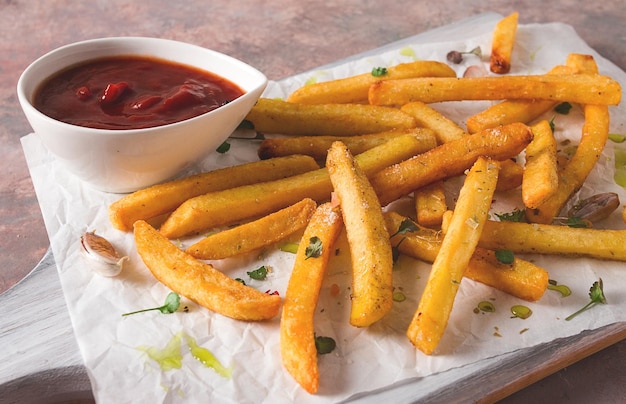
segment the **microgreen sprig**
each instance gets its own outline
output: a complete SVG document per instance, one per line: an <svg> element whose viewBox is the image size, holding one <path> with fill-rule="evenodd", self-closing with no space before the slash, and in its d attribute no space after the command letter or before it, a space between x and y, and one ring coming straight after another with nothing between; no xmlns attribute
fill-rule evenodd
<svg viewBox="0 0 626 404"><path fill-rule="evenodd" d="M599 280L593 283L589 291L590 302L574 313L568 316L565 320L569 321L581 313L588 309L597 304L607 304L606 296L605 298L603 288L603 283L600 277Z"/></svg>
<svg viewBox="0 0 626 404"><path fill-rule="evenodd" d="M149 311L154 311L158 310L164 314L169 314L173 313L177 311L180 305L180 296L174 292L170 292L166 298L163 306L156 307L152 308L139 310L127 313L122 314L122 316L127 316L138 313Z"/></svg>

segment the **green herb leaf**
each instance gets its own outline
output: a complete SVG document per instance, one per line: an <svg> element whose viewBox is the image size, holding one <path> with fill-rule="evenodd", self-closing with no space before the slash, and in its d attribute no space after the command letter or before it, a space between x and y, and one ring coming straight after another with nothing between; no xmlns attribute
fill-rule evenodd
<svg viewBox="0 0 626 404"><path fill-rule="evenodd" d="M330 353L335 349L336 343L334 339L330 337L319 336L315 336L315 344L317 352L321 355Z"/></svg>
<svg viewBox="0 0 626 404"><path fill-rule="evenodd" d="M574 313L568 316L565 320L569 321L581 313L585 311L593 306L597 304L607 304L606 296L605 298L603 288L603 282L600 277L599 280L593 283L589 291L590 302Z"/></svg>
<svg viewBox="0 0 626 404"><path fill-rule="evenodd" d="M246 283L243 279L239 278L235 278L236 281L242 283L240 284L246 285Z"/></svg>
<svg viewBox="0 0 626 404"><path fill-rule="evenodd" d="M255 280L265 280L267 276L268 270L266 266L262 266L257 269L246 273L251 277L249 278L251 278Z"/></svg>
<svg viewBox="0 0 626 404"><path fill-rule="evenodd" d="M237 129L254 129L254 126L252 122L244 119L238 126Z"/></svg>
<svg viewBox="0 0 626 404"><path fill-rule="evenodd" d="M309 241L310 241L309 245L306 248L305 253L306 259L319 257L321 255L323 246L322 245L322 241L316 236L312 236L314 237L311 237Z"/></svg>
<svg viewBox="0 0 626 404"><path fill-rule="evenodd" d="M223 154L229 151L231 146L229 142L224 141L216 150L218 153Z"/></svg>
<svg viewBox="0 0 626 404"><path fill-rule="evenodd" d="M152 308L140 310L122 314L122 316L127 316L138 313L149 311L155 311L157 310L164 314L169 314L173 313L177 311L180 305L180 296L174 292L170 292L166 298L163 306Z"/></svg>
<svg viewBox="0 0 626 404"><path fill-rule="evenodd" d="M559 104L554 108L555 112L556 112L560 114L565 115L569 114L570 110L571 110L572 106L569 102L564 102Z"/></svg>
<svg viewBox="0 0 626 404"><path fill-rule="evenodd" d="M513 212L500 214L494 214L502 221L519 222L523 222L525 217L525 211L523 210L515 209Z"/></svg>
<svg viewBox="0 0 626 404"><path fill-rule="evenodd" d="M497 260L501 263L506 264L511 264L513 263L515 258L513 252L509 250L496 250L495 252L495 256Z"/></svg>
<svg viewBox="0 0 626 404"><path fill-rule="evenodd" d="M555 124L554 122L555 116L554 116L550 119L549 124L550 127L552 132L554 133L555 129Z"/></svg>
<svg viewBox="0 0 626 404"><path fill-rule="evenodd" d="M568 218L565 223L568 227L577 228L586 228L590 227L590 225L588 221L579 217L571 217L573 218Z"/></svg>
<svg viewBox="0 0 626 404"><path fill-rule="evenodd" d="M388 74L388 72L387 68L383 67L374 67L371 72L372 76L377 77L383 76L387 74Z"/></svg>
<svg viewBox="0 0 626 404"><path fill-rule="evenodd" d="M403 235L410 232L414 232L419 230L419 227L409 218L405 218L400 224L399 228L398 229L391 237L398 235Z"/></svg>

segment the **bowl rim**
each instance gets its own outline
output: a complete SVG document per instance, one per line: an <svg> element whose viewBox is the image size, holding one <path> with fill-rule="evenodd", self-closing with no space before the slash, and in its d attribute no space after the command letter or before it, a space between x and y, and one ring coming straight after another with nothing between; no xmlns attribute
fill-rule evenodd
<svg viewBox="0 0 626 404"><path fill-rule="evenodd" d="M188 122L197 120L216 113L220 110L234 108L238 103L257 91L262 90L267 86L268 79L264 73L247 63L224 53L194 44L165 38L142 36L114 36L112 37L94 38L66 44L51 50L40 56L30 63L19 76L16 87L18 100L23 110L28 110L29 114L33 114L53 125L68 129L79 130L86 135L129 135L149 132L158 129L183 125ZM35 108L31 101L32 95L26 94L26 81L35 69L56 55L74 49L86 48L90 46L97 46L107 43L115 44L120 42L137 42L166 43L176 46L182 46L189 49L193 49L234 64L247 71L259 81L250 88L242 89L244 93L233 101L218 108L184 120L167 124L135 129L100 129L66 123L52 118ZM77 63L71 63L56 69L47 75L37 79L37 84L35 88L48 78L65 68L72 66ZM195 68L200 68L191 64L170 60L171 61ZM241 84L230 78L225 78L240 87ZM168 60L164 57L154 55L155 59ZM132 55L128 52L120 52L119 55ZM216 74L205 68L200 69Z"/></svg>

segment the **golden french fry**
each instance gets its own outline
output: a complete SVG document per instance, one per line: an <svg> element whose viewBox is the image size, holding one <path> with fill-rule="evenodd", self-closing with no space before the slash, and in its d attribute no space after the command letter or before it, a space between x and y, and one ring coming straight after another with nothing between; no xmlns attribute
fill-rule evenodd
<svg viewBox="0 0 626 404"><path fill-rule="evenodd" d="M545 74L543 75L521 75L451 78L418 78L384 81L379 81L371 86L369 92L369 101L371 105L388 106L400 106L411 102L420 101L426 103L467 100L539 99L550 100L557 102L571 102L584 104L605 105L618 105L621 99L621 86L618 82L607 76L583 74L567 75Z"/></svg>
<svg viewBox="0 0 626 404"><path fill-rule="evenodd" d="M284 156L295 154L303 154L311 156L317 161L325 161L327 152L331 144L335 141L342 141L349 149L354 154L359 154L371 148L382 144L391 138L410 134L421 140L435 147L434 135L431 130L424 128L416 128L412 129L395 130L372 134L349 136L342 137L334 136L301 136L291 137L269 138L264 139L261 143L258 150L258 155L262 159Z"/></svg>
<svg viewBox="0 0 626 404"><path fill-rule="evenodd" d="M169 238L176 238L271 213L304 199L309 198L320 202L330 199L332 186L326 169L319 169L287 178L234 188L205 194L188 200L179 206L162 224L160 230L163 235ZM355 157L363 171L370 176L384 168L426 150L430 147L412 136L408 135L392 139Z"/></svg>
<svg viewBox="0 0 626 404"><path fill-rule="evenodd" d="M454 176L460 175L467 169L471 167L479 156L484 156L496 160L504 160L515 156L521 152L532 139L532 132L528 126L518 123L483 131L476 134L468 135L456 140L449 142L380 171L371 178L372 185L376 191L383 206L430 183Z"/></svg>
<svg viewBox="0 0 626 404"><path fill-rule="evenodd" d="M298 383L308 392L312 394L317 392L319 384L319 374L315 341L314 324L314 314L319 296L321 286L329 259L334 253L333 246L343 226L340 211L329 203L324 203L316 210L305 230L297 251L294 265L285 294L280 323L280 348L283 365ZM321 252L314 256L307 252L312 239L320 240L321 246Z"/></svg>
<svg viewBox="0 0 626 404"><path fill-rule="evenodd" d="M393 291L392 276L393 262L391 246L382 214L382 209L377 197L366 176L342 142L335 142L329 150L326 165L335 193L338 197L349 243L352 262L352 293L350 323L357 327L366 327L381 319L391 308L393 303Z"/></svg>
<svg viewBox="0 0 626 404"><path fill-rule="evenodd" d="M485 129L516 122L529 123L538 117L556 106L558 102L550 100L530 99L509 99L493 105L485 110L467 118L466 122L466 126L469 133L475 133ZM578 73L578 69L572 66L557 65L546 74L574 74Z"/></svg>
<svg viewBox="0 0 626 404"><path fill-rule="evenodd" d="M430 106L421 102L412 102L401 107L401 110L406 112L414 117L418 125L431 129L435 132L439 143L446 143L467 136L466 132L454 122ZM497 189L502 191L517 188L522 182L523 168L518 164L508 159L501 162L501 166Z"/></svg>
<svg viewBox="0 0 626 404"><path fill-rule="evenodd" d="M134 223L134 234L137 250L143 261L155 277L159 281L172 290L186 297L211 311L239 320L256 321L271 319L277 315L281 304L281 297L264 293L243 284L225 275L210 265L199 261L182 251L162 235L147 222L140 220Z"/></svg>
<svg viewBox="0 0 626 404"><path fill-rule="evenodd" d="M537 301L542 297L547 288L549 280L549 273L544 269L531 262L515 257L512 264L504 264L497 259L495 251L477 247L471 259L465 272L465 277L482 283L491 286L511 295L529 301Z"/></svg>
<svg viewBox="0 0 626 404"><path fill-rule="evenodd" d="M601 155L608 138L610 117L608 107L604 105L583 105L585 119L582 130L581 138L575 153L565 167L560 171L558 189L545 201L535 208L526 210L526 216L529 221L537 223L551 223L574 193L578 191L583 184L589 174L595 166ZM580 72L585 73L576 76L592 76L596 68L592 60L586 59L585 65L587 70Z"/></svg>
<svg viewBox="0 0 626 404"><path fill-rule="evenodd" d="M447 205L445 195L444 186L442 181L438 181L417 189L414 194L415 199L417 224L418 223L423 226L430 227L438 226L441 224L443 215L447 209Z"/></svg>
<svg viewBox="0 0 626 404"><path fill-rule="evenodd" d="M490 59L490 68L491 72L499 74L504 74L509 72L511 67L511 56L514 45L518 23L519 12L515 12L500 20L495 26L492 37L492 45Z"/></svg>
<svg viewBox="0 0 626 404"><path fill-rule="evenodd" d="M567 56L566 65L579 71L588 74L598 74L599 72L597 65L593 56L593 55L572 53Z"/></svg>
<svg viewBox="0 0 626 404"><path fill-rule="evenodd" d="M526 159L522 185L522 199L525 206L530 209L534 209L555 193L558 188L557 144L548 121L544 120L531 127L534 135L533 139L526 149Z"/></svg>
<svg viewBox="0 0 626 404"><path fill-rule="evenodd" d="M434 131L439 143L446 143L453 140L456 140L466 135L465 131L453 121L446 117L441 113L430 106L422 102L412 102L402 106L400 109L415 118L417 125L423 127L431 129Z"/></svg>
<svg viewBox="0 0 626 404"><path fill-rule="evenodd" d="M581 256L605 260L626 261L626 230L606 230L586 228L577 228L561 225L541 224L504 221L488 221L485 225L479 244L480 247L497 250L509 250L515 253L547 254L569 256Z"/></svg>
<svg viewBox="0 0 626 404"><path fill-rule="evenodd" d="M547 287L549 276L546 270L530 262L515 257L512 264L504 264L498 261L493 251L477 247L463 275L468 278L495 288L516 297L530 301L536 301L543 295ZM394 235L391 240L393 245L401 253L426 262L433 262L440 248L443 237L443 232L415 225L415 230L402 234L395 234L403 221L407 220L407 218L395 212L385 212L385 219L390 235Z"/></svg>
<svg viewBox="0 0 626 404"><path fill-rule="evenodd" d="M147 220L171 212L188 199L206 193L243 185L283 178L305 172L319 169L319 165L310 156L301 155L277 158L265 161L253 162L211 171L156 185L128 194L109 206L109 218L115 228L124 231L132 231L135 220Z"/></svg>
<svg viewBox="0 0 626 404"><path fill-rule="evenodd" d="M386 72L381 75L375 75L371 72L340 79L305 85L296 90L287 98L288 102L307 104L357 103L367 103L368 90L370 85L379 80L386 80L416 77L456 77L455 71L445 63L434 61L417 61L413 62L400 64L386 68Z"/></svg>
<svg viewBox="0 0 626 404"><path fill-rule="evenodd" d="M272 244L304 228L307 224L317 205L312 199L306 198L299 202L271 214L233 228L209 235L187 248L186 252L197 259L210 260L221 259L247 253Z"/></svg>
<svg viewBox="0 0 626 404"><path fill-rule="evenodd" d="M291 103L275 99L260 98L245 119L252 123L256 131L264 133L289 135L308 136L320 135L347 136L381 132L396 129L407 129L416 127L414 119L398 109L364 104L318 104L312 105Z"/></svg>
<svg viewBox="0 0 626 404"><path fill-rule="evenodd" d="M456 294L465 271L478 243L484 224L487 219L497 181L499 163L480 156L470 170L464 182L449 226L449 230L445 235L432 267L427 283L414 316L407 330L408 339L419 349L428 355L433 353L445 331Z"/></svg>

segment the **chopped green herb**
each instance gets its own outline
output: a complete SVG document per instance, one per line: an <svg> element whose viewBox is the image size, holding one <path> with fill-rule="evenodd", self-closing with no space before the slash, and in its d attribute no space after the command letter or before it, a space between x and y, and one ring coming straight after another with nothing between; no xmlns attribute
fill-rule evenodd
<svg viewBox="0 0 626 404"><path fill-rule="evenodd" d="M223 154L229 151L231 146L229 142L224 141L216 150L218 153Z"/></svg>
<svg viewBox="0 0 626 404"><path fill-rule="evenodd" d="M581 313L588 309L597 304L607 304L607 301L603 291L603 282L600 277L599 280L594 282L589 291L590 302L574 313L568 316L565 320L569 321Z"/></svg>
<svg viewBox="0 0 626 404"><path fill-rule="evenodd" d="M555 124L554 122L555 116L554 116L550 119L549 124L550 127L552 132L554 133L555 129Z"/></svg>
<svg viewBox="0 0 626 404"><path fill-rule="evenodd" d="M556 112L563 115L567 115L570 111L572 107L572 105L568 102L564 102L559 104L554 108L555 112Z"/></svg>
<svg viewBox="0 0 626 404"><path fill-rule="evenodd" d="M565 223L568 227L577 228L586 228L590 227L590 223L586 220L582 218L578 217L571 217L573 218L568 218L565 222Z"/></svg>
<svg viewBox="0 0 626 404"><path fill-rule="evenodd" d="M514 254L512 251L508 250L496 250L495 252L495 256L497 260L501 263L506 264L512 264L514 261Z"/></svg>
<svg viewBox="0 0 626 404"><path fill-rule="evenodd" d="M371 72L372 76L376 77L380 77L388 74L388 72L387 68L383 67L374 67Z"/></svg>
<svg viewBox="0 0 626 404"><path fill-rule="evenodd" d="M265 280L267 276L268 270L266 266L262 266L257 269L246 273L251 277L249 278L251 278L255 280Z"/></svg>
<svg viewBox="0 0 626 404"><path fill-rule="evenodd" d="M239 278L235 278L235 280L243 284L244 285L246 285L246 283L243 279Z"/></svg>
<svg viewBox="0 0 626 404"><path fill-rule="evenodd" d="M138 313L149 311L159 310L162 314L169 314L173 313L177 311L180 305L180 296L174 292L170 292L166 298L163 306L135 311L127 313L122 314L122 316L126 316Z"/></svg>
<svg viewBox="0 0 626 404"><path fill-rule="evenodd" d="M330 337L319 336L315 336L315 344L317 352L321 355L330 353L335 349L336 343L334 339Z"/></svg>
<svg viewBox="0 0 626 404"><path fill-rule="evenodd" d="M403 235L410 232L414 232L419 230L418 226L409 218L405 218L400 224L400 225L398 229L391 237L395 236L396 235Z"/></svg>
<svg viewBox="0 0 626 404"><path fill-rule="evenodd" d="M237 129L254 129L254 126L252 122L244 119L238 126Z"/></svg>
<svg viewBox="0 0 626 404"><path fill-rule="evenodd" d="M310 241L309 245L306 247L305 254L306 258L304 259L312 258L316 258L320 256L322 252L322 248L323 248L321 239L320 239L316 236L312 236L314 237L311 237L309 241Z"/></svg>
<svg viewBox="0 0 626 404"><path fill-rule="evenodd" d="M525 210L515 209L513 212L500 214L495 214L499 219L501 221L519 222L523 222L525 217Z"/></svg>

